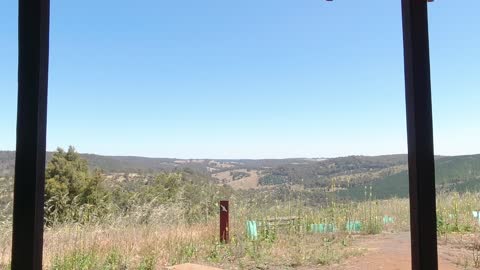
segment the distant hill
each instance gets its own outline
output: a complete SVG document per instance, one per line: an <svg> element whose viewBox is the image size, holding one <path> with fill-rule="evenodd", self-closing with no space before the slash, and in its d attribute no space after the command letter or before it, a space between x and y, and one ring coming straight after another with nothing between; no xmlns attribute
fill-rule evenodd
<svg viewBox="0 0 480 270"><path fill-rule="evenodd" d="M469 190L480 190L480 155L469 155L467 156L460 156L444 157L436 159L435 166L436 185L438 190L453 190L461 192ZM408 174L406 170L369 183L372 187L372 196L379 199L384 199L394 197L408 197ZM363 199L365 196L365 185L358 185L339 192L342 197L353 199Z"/></svg>
<svg viewBox="0 0 480 270"><path fill-rule="evenodd" d="M216 160L210 159L188 159L152 158L129 156L106 156L91 154L81 154L88 162L91 169L100 168L106 173L154 173L187 169L209 175L220 184L227 184L237 189L263 188L275 185L300 185L306 188L326 188L334 181L337 187L346 187L357 184L363 184L406 170L407 155L361 156L352 156L326 159L322 158L259 159ZM12 176L14 172L14 163L15 153L11 151L0 151L0 176ZM52 152L47 152L47 161L51 158Z"/></svg>
<svg viewBox="0 0 480 270"><path fill-rule="evenodd" d="M315 159L304 158L251 160L247 159L229 160L193 159L152 158L129 156L106 156L91 154L81 154L88 162L91 168L99 168L108 174L123 173L152 174L165 171L188 170L208 176L218 183L229 185L236 189L267 189L273 186L289 186L325 192L337 191L341 197L355 199L363 199L365 195L365 186L372 186L373 196L377 198L402 197L408 196L407 154L371 156L351 156L325 159L321 158ZM480 188L480 155L436 157L436 182L439 189L463 191ZM13 176L15 153L11 151L0 151L0 176ZM52 156L50 151L47 155L47 160Z"/></svg>
<svg viewBox="0 0 480 270"><path fill-rule="evenodd" d="M302 185L307 188L325 188L332 185L345 188L357 184L362 184L394 174L407 169L407 155L403 155L362 156L352 156L333 158L323 160L315 162L304 162L291 163L265 169L263 177L259 180L261 185L274 185L283 184Z"/></svg>
<svg viewBox="0 0 480 270"><path fill-rule="evenodd" d="M199 172L220 172L241 169L247 169L252 170L276 167L290 164L303 163L301 162L314 163L324 159L306 159L302 158L280 159L261 159L257 160L251 159L226 160L220 159L186 159L164 158L152 158L133 156L107 156L92 154L79 154L88 161L89 165L92 169L97 168L101 169L108 173L125 172L135 172L152 173L177 170L187 168ZM14 172L15 155L15 151L0 151L0 176L12 176ZM47 162L52 157L53 152L47 152Z"/></svg>
<svg viewBox="0 0 480 270"><path fill-rule="evenodd" d="M177 169L189 168L198 171L207 172L207 165L208 161L188 160L184 160L165 158L151 158L131 156L106 156L91 154L79 154L88 161L89 165L92 169L97 168L101 169L108 173L121 172L138 172L153 173L163 171L171 171ZM10 176L14 174L15 152L13 151L0 151L0 176ZM47 152L47 163L53 153L51 152Z"/></svg>

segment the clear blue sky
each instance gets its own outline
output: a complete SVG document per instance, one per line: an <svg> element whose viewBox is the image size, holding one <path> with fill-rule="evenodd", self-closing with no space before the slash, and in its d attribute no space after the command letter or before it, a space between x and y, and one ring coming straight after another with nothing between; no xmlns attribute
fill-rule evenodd
<svg viewBox="0 0 480 270"><path fill-rule="evenodd" d="M370 155L406 152L406 136L402 40L400 0L347 1L299 0L177 0L173 1L151 0L98 0L68 1L53 0L51 4L51 43L48 130L48 150L73 145L81 152L114 155L133 155L186 158L250 158L325 157L358 154ZM480 2L476 0L453 1L437 0L429 5L433 103L436 153L445 155L480 153L480 33ZM11 150L15 148L17 41L17 1L0 1L0 149Z"/></svg>

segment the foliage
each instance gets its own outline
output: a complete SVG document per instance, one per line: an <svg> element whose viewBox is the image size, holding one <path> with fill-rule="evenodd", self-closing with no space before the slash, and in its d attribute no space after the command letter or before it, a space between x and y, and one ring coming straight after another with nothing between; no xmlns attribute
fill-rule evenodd
<svg viewBox="0 0 480 270"><path fill-rule="evenodd" d="M53 264L51 268L53 270L69 270L71 269L86 270L98 268L98 259L93 251L81 252L76 252L60 258L55 258Z"/></svg>
<svg viewBox="0 0 480 270"><path fill-rule="evenodd" d="M13 189L13 177L0 177L0 227L3 225L8 224L10 223L12 219L13 203L12 199Z"/></svg>
<svg viewBox="0 0 480 270"><path fill-rule="evenodd" d="M81 158L73 147L69 147L68 151L58 148L47 165L46 170L45 203L45 217L47 224L52 224L58 222L72 221L77 222L84 222L89 221L95 216L105 214L105 204L107 199L107 195L101 184L104 178L99 170L90 173L86 159Z"/></svg>
<svg viewBox="0 0 480 270"><path fill-rule="evenodd" d="M265 169L264 176L260 180L260 184L265 185L275 185L287 183L301 185L307 188L323 188L327 187L331 184L331 180L335 179L337 187L348 187L353 184L364 184L404 170L406 163L406 155L391 155L389 156L378 156L374 157L364 156L352 156L335 158L312 162L308 160L304 160L301 162L293 162L270 168Z"/></svg>
<svg viewBox="0 0 480 270"><path fill-rule="evenodd" d="M251 176L250 175L248 172L238 171L231 171L230 174L232 177L232 178L234 181L237 180L247 177Z"/></svg>
<svg viewBox="0 0 480 270"><path fill-rule="evenodd" d="M259 179L259 183L262 185L278 185L288 183L288 177L284 175L274 174L273 173L264 176Z"/></svg>
<svg viewBox="0 0 480 270"><path fill-rule="evenodd" d="M438 191L454 191L463 192L480 190L480 155L473 155L471 156L464 156L444 157L436 159L435 164L435 179ZM375 198L380 199L386 199L394 197L408 197L409 192L408 185L408 172L404 171L393 175L387 176L372 183L374 190ZM364 198L363 193L363 185L356 185L338 193L342 197L355 200L361 200Z"/></svg>
<svg viewBox="0 0 480 270"><path fill-rule="evenodd" d="M227 266L237 265L241 268L274 268L287 265L294 267L338 263L358 250L348 247L352 234L374 234L386 231L406 231L409 227L408 199L383 199L409 190L405 172L395 174L393 168L401 168L404 156L394 156L381 161L373 157L352 157L322 161L309 161L304 164L285 165L279 161L257 161L262 164L277 164L265 175L285 177L275 186L267 189L234 191L227 186L218 185L209 174L193 169L179 168L157 172L126 171L119 173L106 173L95 169L71 147L67 152L60 149L51 155L47 168L47 229L45 233L46 269L152 269L177 263L195 262ZM441 236L464 233L476 233L480 226L470 213L480 205L478 193L467 192L477 185L477 156L463 157L445 157L437 160L437 182L445 192L438 195L437 205L438 231ZM0 242L6 244L0 247L0 267L8 265L7 257L11 243L11 194L13 187L13 177L0 177ZM218 203L219 199L229 199L231 203L231 244L220 244L218 237ZM245 234L245 220L270 221L281 217L294 218L289 224L273 223L268 227L259 228L259 238L251 242ZM328 224L335 228L327 232L315 233L308 229L313 224ZM310 180L289 182L292 177L317 176L317 184ZM362 223L360 231L349 231L346 225L352 221ZM342 193L356 191L356 201L346 201ZM386 214L396 221L387 225L381 221ZM478 252L473 254L473 260L479 261ZM241 161L253 167L251 161ZM360 185L365 179L370 185ZM202 166L209 161L199 161Z"/></svg>

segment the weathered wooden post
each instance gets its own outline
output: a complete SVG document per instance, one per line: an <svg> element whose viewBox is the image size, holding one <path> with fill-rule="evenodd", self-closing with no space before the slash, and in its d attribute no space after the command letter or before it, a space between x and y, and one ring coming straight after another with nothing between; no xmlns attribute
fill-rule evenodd
<svg viewBox="0 0 480 270"><path fill-rule="evenodd" d="M220 241L223 243L228 243L229 241L229 201L228 201L222 200L224 201L220 201Z"/></svg>

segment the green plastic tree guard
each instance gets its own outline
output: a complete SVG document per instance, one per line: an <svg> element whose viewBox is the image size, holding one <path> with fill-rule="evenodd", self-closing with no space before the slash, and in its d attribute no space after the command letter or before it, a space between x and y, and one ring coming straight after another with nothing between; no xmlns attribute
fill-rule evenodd
<svg viewBox="0 0 480 270"><path fill-rule="evenodd" d="M472 213L473 217L477 219L477 220L480 225L480 211L478 210L476 211L472 211Z"/></svg>
<svg viewBox="0 0 480 270"><path fill-rule="evenodd" d="M362 226L360 221L348 221L346 225L346 230L349 232L360 232Z"/></svg>
<svg viewBox="0 0 480 270"><path fill-rule="evenodd" d="M394 223L394 218L387 215L383 217L383 222L386 226L386 224Z"/></svg>
<svg viewBox="0 0 480 270"><path fill-rule="evenodd" d="M247 235L250 240L256 240L258 239L257 226L256 221L247 221Z"/></svg>

